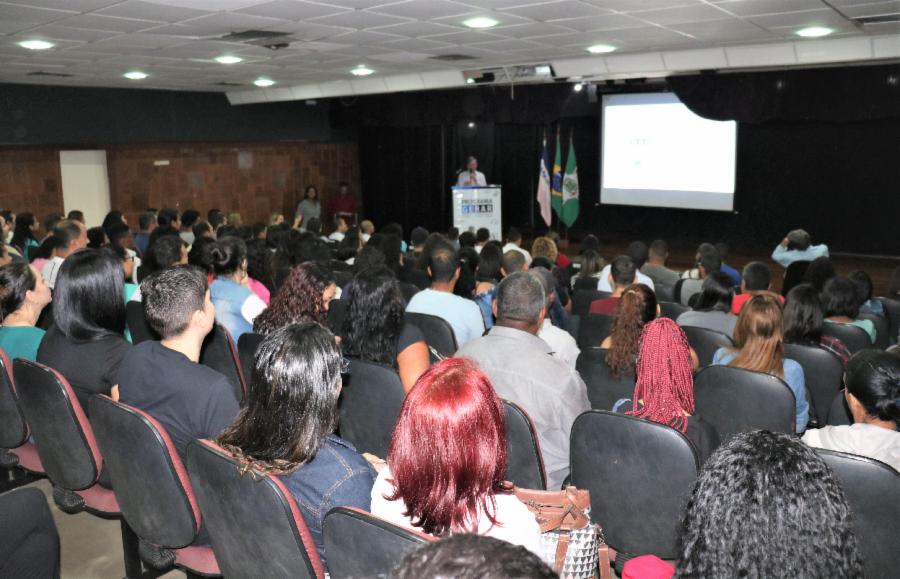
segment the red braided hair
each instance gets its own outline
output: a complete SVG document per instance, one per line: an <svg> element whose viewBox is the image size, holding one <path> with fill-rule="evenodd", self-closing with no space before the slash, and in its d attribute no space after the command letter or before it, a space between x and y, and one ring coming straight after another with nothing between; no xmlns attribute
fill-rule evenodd
<svg viewBox="0 0 900 579"><path fill-rule="evenodd" d="M694 400L692 364L689 344L683 330L671 319L661 317L646 324L641 335L641 342L636 371L637 375L635 390L632 401L633 405L631 415L668 425L685 433L687 426L687 415L693 414L695 407Z"/></svg>

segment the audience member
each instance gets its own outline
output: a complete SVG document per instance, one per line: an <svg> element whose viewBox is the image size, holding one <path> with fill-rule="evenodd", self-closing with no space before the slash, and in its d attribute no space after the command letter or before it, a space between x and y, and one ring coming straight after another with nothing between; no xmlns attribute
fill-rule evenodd
<svg viewBox="0 0 900 579"><path fill-rule="evenodd" d="M676 323L667 318L661 317L646 323L640 336L640 348L637 358L635 391L631 399L617 402L614 410L670 426L683 433L692 443L702 464L719 444L719 437L714 427L695 413L693 374L693 353L684 333Z"/></svg>
<svg viewBox="0 0 900 579"><path fill-rule="evenodd" d="M520 579L558 579L559 575L537 556L521 546L516 546L504 541L490 537L464 533L454 535L423 546L407 555L393 574L394 579L491 579L497 578Z"/></svg>
<svg viewBox="0 0 900 579"><path fill-rule="evenodd" d="M275 288L274 276L271 265L271 253L264 239L256 238L246 242L248 263L247 272L247 284L251 291L255 294L268 306L271 300L271 293Z"/></svg>
<svg viewBox="0 0 900 579"><path fill-rule="evenodd" d="M478 255L479 259L478 267L476 271L476 287L473 299L481 311L485 329L490 329L493 325L494 321L492 309L492 305L496 292L496 287L503 275L503 257L502 247L499 242L493 241L484 245ZM517 252L510 252L521 259L524 266L524 257Z"/></svg>
<svg viewBox="0 0 900 579"><path fill-rule="evenodd" d="M628 247L625 254L617 257L610 263L604 266L600 273L597 287L597 291L611 292L615 297L616 285L623 282L616 281L614 273L614 264L624 258L630 261L630 267L632 270L631 278L622 286L624 287L633 283L640 283L648 286L652 290L656 290L652 279L638 270L639 262L635 260L635 254L639 257L644 256L642 261L646 259L647 248L645 244L638 242L640 245L632 244ZM619 262L619 269L621 276L624 263ZM594 313L606 313L604 312L591 312ZM613 307L610 313L616 309Z"/></svg>
<svg viewBox="0 0 900 579"><path fill-rule="evenodd" d="M722 270L708 275L704 280L699 294L693 309L680 314L677 320L678 325L705 328L726 334L732 338L737 317L731 313L734 291L733 279Z"/></svg>
<svg viewBox="0 0 900 579"><path fill-rule="evenodd" d="M157 271L176 265L183 265L188 263L188 253L187 248L180 236L174 235L164 235L153 241L150 245L144 261L138 271L138 280L142 280L151 273Z"/></svg>
<svg viewBox="0 0 900 579"><path fill-rule="evenodd" d="M740 272L726 263L730 249L728 244L724 242L715 243L715 247L721 259L721 271L727 274L732 281L734 287L740 287L742 280L742 276Z"/></svg>
<svg viewBox="0 0 900 579"><path fill-rule="evenodd" d="M856 326L865 331L874 345L877 338L875 324L869 319L859 319L859 306L856 287L854 283L848 279L835 277L829 280L824 287L821 296L826 323L836 323Z"/></svg>
<svg viewBox="0 0 900 579"><path fill-rule="evenodd" d="M625 290L631 285L635 283L646 285L636 277L637 268L632 258L626 255L620 255L613 260L611 264L607 266L609 270L606 275L608 285L614 288L611 297L595 300L591 303L589 313L596 314L614 315L617 309L620 298ZM649 289L653 289L648 285Z"/></svg>
<svg viewBox="0 0 900 579"><path fill-rule="evenodd" d="M227 215L226 224L237 229L243 225L242 217L239 212L232 212Z"/></svg>
<svg viewBox="0 0 900 579"><path fill-rule="evenodd" d="M380 249L374 246L365 245L357 254L354 260L353 267L353 272L357 273L367 268L385 266L386 260L384 252Z"/></svg>
<svg viewBox="0 0 900 579"><path fill-rule="evenodd" d="M242 240L232 237L226 237L209 246L207 260L211 265L215 277L209 288L212 301L216 308L216 321L224 326L231 334L235 342L245 333L251 332L255 318L266 309L265 303L246 286L248 261L246 244Z"/></svg>
<svg viewBox="0 0 900 579"><path fill-rule="evenodd" d="M699 269L699 264L703 254L713 254L711 253L719 254L712 243L704 242L699 245L695 255L695 260L694 267L683 272L680 277L684 279L690 279L699 280L701 276Z"/></svg>
<svg viewBox="0 0 900 579"><path fill-rule="evenodd" d="M853 425L831 426L808 430L802 440L811 446L866 456L882 461L900 472L900 372L900 357L889 353L875 350L864 350L853 356L847 365L845 377L845 398L854 420Z"/></svg>
<svg viewBox="0 0 900 579"><path fill-rule="evenodd" d="M19 261L23 261L23 257L21 253L18 249L7 242L7 240L12 233L12 228L11 224L7 222L4 216L0 212L0 246L12 260Z"/></svg>
<svg viewBox="0 0 900 579"><path fill-rule="evenodd" d="M740 285L740 294L733 296L731 312L735 315L739 315L745 303L752 297L761 293L771 292L771 271L768 265L762 262L754 261L749 263L743 268L742 277L742 281ZM784 304L784 299L779 296L779 300Z"/></svg>
<svg viewBox="0 0 900 579"><path fill-rule="evenodd" d="M181 228L180 235L187 245L193 245L195 238L193 228L200 218L199 212L193 209L187 209L182 213L180 227Z"/></svg>
<svg viewBox="0 0 900 579"><path fill-rule="evenodd" d="M213 208L215 209L210 209L207 213L207 220L210 224L214 231L217 232L219 227L225 223L225 216L223 212L219 209Z"/></svg>
<svg viewBox="0 0 900 579"><path fill-rule="evenodd" d="M338 194L330 196L327 206L328 219L333 219L336 217L343 217L347 222L356 223L356 215L358 211L358 205L354 196L349 193L349 184L345 181L340 181L338 187Z"/></svg>
<svg viewBox="0 0 900 579"><path fill-rule="evenodd" d="M405 400L393 431L386 464L381 468L371 492L371 511L375 515L402 526L414 528L438 537L459 533L474 533L491 536L525 547L535 553L540 553L540 529L534 516L512 493L513 485L505 481L507 443L505 425L505 409L486 376L468 360L453 358L441 361L421 376Z"/></svg>
<svg viewBox="0 0 900 579"><path fill-rule="evenodd" d="M552 349L537 334L546 316L546 297L541 283L533 276L524 272L516 272L505 278L498 287L494 310L496 321L494 326L486 336L471 341L460 349L456 356L472 359L489 378L499 396L520 405L531 417L538 435L547 473L548 488L559 488L569 471L569 436L574 418L590 408L585 385L580 376L564 362L550 355Z"/></svg>
<svg viewBox="0 0 900 579"><path fill-rule="evenodd" d="M13 262L13 256L9 252L4 244L0 243L0 267L7 265ZM18 262L24 262L24 260L19 259Z"/></svg>
<svg viewBox="0 0 900 579"><path fill-rule="evenodd" d="M451 243L456 250L460 250L459 235L460 233L458 228L454 226L449 228L446 235L447 240Z"/></svg>
<svg viewBox="0 0 900 579"><path fill-rule="evenodd" d="M24 262L15 262L0 267L0 325L0 347L6 352L10 359L20 358L35 361L40 343L45 334L44 330L35 327L43 309L51 302L51 291L36 268Z"/></svg>
<svg viewBox="0 0 900 579"><path fill-rule="evenodd" d="M333 507L346 506L368 511L374 476L371 467L352 445L335 435L339 415L338 400L341 389L341 354L333 335L326 329L312 321L282 327L269 334L257 350L246 406L235 421L219 438L220 444L253 467L278 477L295 499L321 559L326 563L323 534L323 520Z"/></svg>
<svg viewBox="0 0 900 579"><path fill-rule="evenodd" d="M543 257L546 258L555 266L559 253L556 243L550 238L545 236L534 238L531 250L532 259L539 257Z"/></svg>
<svg viewBox="0 0 900 579"><path fill-rule="evenodd" d="M367 243L370 239L371 235L375 233L375 228L374 223L370 220L366 219L361 222L359 227L360 233L360 237L363 243Z"/></svg>
<svg viewBox="0 0 900 579"><path fill-rule="evenodd" d="M782 308L775 296L770 294L762 294L752 297L743 308L736 325L734 333L735 348L720 348L715 352L713 364L720 364L774 375L785 381L794 395L796 403L796 431L799 435L805 430L809 415L809 403L807 399L803 369L796 361L784 357L784 328Z"/></svg>
<svg viewBox="0 0 900 579"><path fill-rule="evenodd" d="M330 271L317 263L307 262L294 267L268 308L255 318L253 329L256 333L267 335L284 326L309 321L325 325L330 302L335 297L336 289L334 277Z"/></svg>
<svg viewBox="0 0 900 579"><path fill-rule="evenodd" d="M469 230L465 230L460 233L458 239L459 245L462 249L462 247L471 247L477 251L475 252L480 254L480 248L476 248L476 238L474 232Z"/></svg>
<svg viewBox="0 0 900 579"><path fill-rule="evenodd" d="M834 266L829 257L819 257L812 261L807 268L803 278L803 282L811 284L821 293L828 281L837 275Z"/></svg>
<svg viewBox="0 0 900 579"><path fill-rule="evenodd" d="M476 240L475 247L476 251L480 253L485 245L490 241L490 237L491 235L489 229L483 227L477 229L475 234Z"/></svg>
<svg viewBox="0 0 900 579"><path fill-rule="evenodd" d="M580 351L574 338L566 331L553 325L548 315L543 321L537 337L545 341L551 348L553 356L565 362L574 370ZM538 278L543 287L547 299L545 308L549 311L556 299L556 291L555 278L549 270L543 267L535 267L528 271Z"/></svg>
<svg viewBox="0 0 900 579"><path fill-rule="evenodd" d="M527 261L522 253L514 250L503 251L501 262L501 272L504 277L516 272L527 271L528 267Z"/></svg>
<svg viewBox="0 0 900 579"><path fill-rule="evenodd" d="M150 239L150 235L157 226L157 215L152 212L142 212L138 219L139 231L134 236L134 244L139 253L142 257L146 255L148 250Z"/></svg>
<svg viewBox="0 0 900 579"><path fill-rule="evenodd" d="M105 231L116 225L127 225L127 220L121 211L115 210L110 210L105 216L101 224L101 226Z"/></svg>
<svg viewBox="0 0 900 579"><path fill-rule="evenodd" d="M666 262L669 256L668 244L664 240L658 239L652 242L648 249L648 254L647 263L640 267L640 272L651 278L654 284L670 288L673 288L679 278L678 273L666 267Z"/></svg>
<svg viewBox="0 0 900 579"><path fill-rule="evenodd" d="M181 224L180 219L180 213L178 209L172 208L162 208L157 214L157 220L158 228L172 228L177 232L179 229Z"/></svg>
<svg viewBox="0 0 900 579"><path fill-rule="evenodd" d="M305 188L303 199L298 204L295 211L295 216L301 216L301 227L305 228L309 221L314 218L318 220L322 219L321 207L317 187L310 185Z"/></svg>
<svg viewBox="0 0 900 579"><path fill-rule="evenodd" d="M597 285L602 271L605 266L605 261L595 250L587 250L580 255L580 267L577 274L571 277L571 286L574 289L578 280L583 279L593 279L594 288Z"/></svg>
<svg viewBox="0 0 900 579"><path fill-rule="evenodd" d="M87 231L88 244L85 246L90 249L100 249L108 244L108 238L105 229L99 225L95 227L91 227Z"/></svg>
<svg viewBox="0 0 900 579"><path fill-rule="evenodd" d="M886 314L883 305L880 301L873 299L873 295L874 291L872 279L867 273L861 270L853 270L848 275L848 279L856 285L857 295L857 300L859 304L859 313L875 315L885 318Z"/></svg>
<svg viewBox="0 0 900 579"><path fill-rule="evenodd" d="M56 240L55 247L53 255L44 266L42 270L42 275L50 288L54 290L60 269L66 259L75 252L87 246L87 230L80 222L70 221L62 221L54 229L52 235Z"/></svg>
<svg viewBox="0 0 900 579"><path fill-rule="evenodd" d="M691 298L700 293L703 286L703 282L709 275L720 271L722 262L717 250L709 244L704 244L710 247L704 247L700 254L697 267L698 277L685 279L682 283L680 293L680 301L682 305L691 305Z"/></svg>
<svg viewBox="0 0 900 579"><path fill-rule="evenodd" d="M420 227L416 227L411 231L410 238L410 249L407 254L411 261L415 261L419 259L424 249L424 245L430 235L427 229Z"/></svg>
<svg viewBox="0 0 900 579"><path fill-rule="evenodd" d="M459 261L460 274L453 291L455 295L471 300L474 298L477 283L476 278L476 273L479 261L479 254L472 248L464 248L456 250ZM448 241L448 247L452 247Z"/></svg>
<svg viewBox="0 0 900 579"><path fill-rule="evenodd" d="M525 257L526 266L530 266L532 259L532 257L529 252L521 247L522 241L522 237L521 233L517 228L511 227L507 232L507 243L503 247L503 252L514 251L520 252Z"/></svg>
<svg viewBox="0 0 900 579"><path fill-rule="evenodd" d="M784 309L784 316L785 342L795 344L807 346L820 346L827 349L836 355L846 364L850 358L851 354L844 344L837 338L823 334L824 316L818 292L811 284L801 284L792 288L788 294Z"/></svg>
<svg viewBox="0 0 900 579"><path fill-rule="evenodd" d="M415 294L409 302L405 311L412 313L421 313L433 315L442 318L452 326L457 342L461 346L483 334L485 328L480 308L473 301L452 294L460 275L460 266L457 254L449 245L431 251L427 272L431 279L431 287Z"/></svg>
<svg viewBox="0 0 900 579"><path fill-rule="evenodd" d="M627 287L618 303L610 335L605 338L600 347L607 350L606 362L613 375L617 377L628 375L634 376L641 339L642 332L646 324L657 318L660 310L654 292L643 284L632 284Z"/></svg>
<svg viewBox="0 0 900 579"><path fill-rule="evenodd" d="M93 394L105 394L117 398L119 369L132 346L124 339L125 323L124 280L121 264L108 254L93 250L81 250L68 257L59 269L58 279L53 294L55 323L46 333L37 352L36 361L57 370L68 380L85 412L89 412L88 401Z"/></svg>
<svg viewBox="0 0 900 579"><path fill-rule="evenodd" d="M128 255L127 251L121 245L111 245L99 250L112 257L120 264L124 279L123 296L126 303L132 300L139 289L137 285L130 282L134 273L134 258ZM126 337L130 337L128 333L126 332Z"/></svg>
<svg viewBox="0 0 900 579"><path fill-rule="evenodd" d="M772 259L781 265L786 268L792 263L799 261L812 261L821 257L829 257L829 251L827 245L823 244L817 245L812 245L812 239L809 233L802 229L797 229L789 232L787 235L775 249L772 254Z"/></svg>
<svg viewBox="0 0 900 579"><path fill-rule="evenodd" d="M569 273L571 270L572 262L564 252L560 248L560 238L559 233L553 230L549 230L546 234L546 237L550 239L554 244L557 251L557 257L555 261L555 265L560 268L567 270Z"/></svg>
<svg viewBox="0 0 900 579"><path fill-rule="evenodd" d="M45 266L61 246L61 241L52 235L46 236L39 247L31 252L31 264L37 271L42 272ZM14 249L10 244L4 247L15 261L26 261L20 257L16 258L11 255Z"/></svg>
<svg viewBox="0 0 900 579"><path fill-rule="evenodd" d="M423 335L417 327L404 321L404 299L397 280L388 267L378 267L359 271L346 290L347 308L341 333L341 343L345 355L365 361L387 365L397 370L405 391L409 391L418 379L429 367L429 352Z"/></svg>
<svg viewBox="0 0 900 579"><path fill-rule="evenodd" d="M59 213L51 212L44 219L42 223L43 225L45 234L44 239L52 235L52 231L60 222L64 220L63 216ZM84 225L85 223L83 213L77 210L75 214L81 214L81 219L76 219L73 221L78 221Z"/></svg>
<svg viewBox="0 0 900 579"><path fill-rule="evenodd" d="M269 217L268 223L268 227L279 226L285 223L285 218L283 213L277 212L272 212Z"/></svg>
<svg viewBox="0 0 900 579"><path fill-rule="evenodd" d="M86 224L84 215L83 211L79 210L70 210L65 218L65 219L74 221L78 221L82 223L82 224ZM54 217L60 214L54 213L52 214ZM44 228L48 230L53 228Z"/></svg>
<svg viewBox="0 0 900 579"><path fill-rule="evenodd" d="M580 254L584 254L586 251L594 251L600 254L600 244L599 240L596 235L592 234L588 234L582 239L580 247Z"/></svg>
<svg viewBox="0 0 900 579"><path fill-rule="evenodd" d="M343 241L349 229L348 225L344 219L340 217L336 217L334 221L334 229L327 239L334 242L339 242Z"/></svg>
<svg viewBox="0 0 900 579"><path fill-rule="evenodd" d="M306 222L306 226L305 231L306 231L312 234L317 238L321 236L322 232L322 224L319 218L312 217Z"/></svg>
<svg viewBox="0 0 900 579"><path fill-rule="evenodd" d="M30 252L39 246L39 242L36 236L36 232L38 228L37 220L33 214L29 212L23 212L16 215L13 224L13 233L9 244L16 248L21 255L26 259L30 259Z"/></svg>
<svg viewBox="0 0 900 579"><path fill-rule="evenodd" d="M204 220L198 220L194 225L192 229L193 239L191 243L191 247L200 239L215 239L213 228L209 222Z"/></svg>

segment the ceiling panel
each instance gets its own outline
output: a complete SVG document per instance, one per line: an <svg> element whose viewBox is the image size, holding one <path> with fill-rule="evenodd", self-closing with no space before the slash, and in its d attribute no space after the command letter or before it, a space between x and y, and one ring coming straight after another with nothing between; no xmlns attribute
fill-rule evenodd
<svg viewBox="0 0 900 579"><path fill-rule="evenodd" d="M135 32L158 26L158 22L134 19L105 16L99 14L92 13L72 16L58 23L62 25L75 28L79 28L127 33Z"/></svg>
<svg viewBox="0 0 900 579"><path fill-rule="evenodd" d="M236 11L240 13L296 21L340 13L348 10L344 8L295 0L275 0Z"/></svg>
<svg viewBox="0 0 900 579"><path fill-rule="evenodd" d="M181 20L197 17L209 14L211 10L199 10L190 8L168 7L163 8L156 4L140 0L126 0L126 1L98 11L96 12L102 15L163 22L177 22Z"/></svg>
<svg viewBox="0 0 900 579"><path fill-rule="evenodd" d="M399 24L411 21L409 19L371 12L357 11L352 11L334 15L312 19L312 22L321 24L359 29L371 28L381 26L387 26L393 24Z"/></svg>
<svg viewBox="0 0 900 579"><path fill-rule="evenodd" d="M539 21L545 21L559 19L563 17L571 18L592 17L607 13L607 10L591 4L577 0L560 0L549 2L544 2L528 6L504 9L504 11L523 17Z"/></svg>
<svg viewBox="0 0 900 579"><path fill-rule="evenodd" d="M371 10L374 12L390 15L411 18L419 20L426 20L463 14L467 13L471 11L471 7L462 5L444 0L410 0L410 1L376 7Z"/></svg>

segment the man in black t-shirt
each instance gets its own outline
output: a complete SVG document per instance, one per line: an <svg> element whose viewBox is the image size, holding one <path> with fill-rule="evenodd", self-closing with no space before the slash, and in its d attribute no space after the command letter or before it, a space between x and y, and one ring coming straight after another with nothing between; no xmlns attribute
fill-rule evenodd
<svg viewBox="0 0 900 579"><path fill-rule="evenodd" d="M155 273L142 282L141 289L144 313L149 325L163 338L160 342L146 341L132 348L123 361L118 376L120 401L149 413L166 429L179 455L184 458L187 444L197 438L215 438L233 421L240 408L227 377L212 369L198 363L203 340L215 324L214 307L211 301L206 276L198 269L191 267L172 267Z"/></svg>

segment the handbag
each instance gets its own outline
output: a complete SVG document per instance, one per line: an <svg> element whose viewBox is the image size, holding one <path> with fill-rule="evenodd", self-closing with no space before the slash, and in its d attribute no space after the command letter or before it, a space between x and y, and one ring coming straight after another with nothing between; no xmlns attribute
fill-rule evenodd
<svg viewBox="0 0 900 579"><path fill-rule="evenodd" d="M590 520L590 495L588 490L568 486L562 491L549 491L515 488L515 496L532 512L541 529L541 542L544 549L543 558L563 579L593 579L597 577L598 565L601 579L610 579L610 555L602 534L602 528Z"/></svg>

